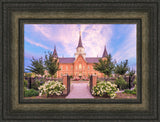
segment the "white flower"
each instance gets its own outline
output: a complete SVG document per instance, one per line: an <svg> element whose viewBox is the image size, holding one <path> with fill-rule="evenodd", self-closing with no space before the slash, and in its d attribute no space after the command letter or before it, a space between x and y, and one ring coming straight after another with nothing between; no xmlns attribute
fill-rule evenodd
<svg viewBox="0 0 160 122"><path fill-rule="evenodd" d="M39 96L42 96L42 93L39 93Z"/></svg>

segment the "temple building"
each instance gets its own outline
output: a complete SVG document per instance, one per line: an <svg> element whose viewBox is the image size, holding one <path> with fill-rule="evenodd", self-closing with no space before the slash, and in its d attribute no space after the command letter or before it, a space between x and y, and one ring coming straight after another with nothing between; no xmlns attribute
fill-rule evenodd
<svg viewBox="0 0 160 122"><path fill-rule="evenodd" d="M57 52L56 47L54 47L53 57L56 58L58 58L59 63L59 67L60 69L57 73L57 78L61 78L63 75L68 74L68 75L78 79L79 78L84 78L84 79L88 78L91 74L95 74L99 77L104 77L103 73L101 73L95 70L94 69L93 67L94 63L98 63L100 58L105 58L108 54L106 49L106 45L104 48L104 51L102 57L86 57L85 48L83 46L81 38L81 34L80 32L79 38L78 47L77 45L76 51L74 55L76 56L74 57L67 57L69 58L65 57L66 58L62 57L58 57L58 53Z"/></svg>

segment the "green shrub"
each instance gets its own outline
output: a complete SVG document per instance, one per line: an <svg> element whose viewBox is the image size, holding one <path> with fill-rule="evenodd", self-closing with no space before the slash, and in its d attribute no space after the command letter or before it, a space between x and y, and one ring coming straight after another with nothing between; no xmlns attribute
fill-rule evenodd
<svg viewBox="0 0 160 122"><path fill-rule="evenodd" d="M49 73L47 77L49 78L52 77Z"/></svg>
<svg viewBox="0 0 160 122"><path fill-rule="evenodd" d="M57 78L57 74L56 75L55 73L54 78Z"/></svg>
<svg viewBox="0 0 160 122"><path fill-rule="evenodd" d="M28 97L37 96L39 95L39 92L33 89L28 89L30 90L25 89L27 90L24 90L24 97Z"/></svg>
<svg viewBox="0 0 160 122"><path fill-rule="evenodd" d="M70 76L71 80L73 77L71 74Z"/></svg>
<svg viewBox="0 0 160 122"><path fill-rule="evenodd" d="M97 80L97 83L102 82L99 80Z"/></svg>
<svg viewBox="0 0 160 122"><path fill-rule="evenodd" d="M31 88L37 90L38 90L38 88L39 86L44 84L44 79L39 79L41 80L35 79L35 81L31 83Z"/></svg>
<svg viewBox="0 0 160 122"><path fill-rule="evenodd" d="M31 77L33 75L30 73L25 73L25 77Z"/></svg>
<svg viewBox="0 0 160 122"><path fill-rule="evenodd" d="M120 87L118 88L122 90L128 88L129 86L129 84L124 80L122 76L120 76L120 77L116 79L115 84Z"/></svg>
<svg viewBox="0 0 160 122"><path fill-rule="evenodd" d="M138 92L137 91L136 84L133 90L134 92Z"/></svg>
<svg viewBox="0 0 160 122"><path fill-rule="evenodd" d="M135 88L133 90L125 89L123 93L132 94L136 95L136 85Z"/></svg>
<svg viewBox="0 0 160 122"><path fill-rule="evenodd" d="M24 93L27 89L27 87L24 87Z"/></svg>
<svg viewBox="0 0 160 122"><path fill-rule="evenodd" d="M134 87L136 84L137 86L137 82L136 78L133 82Z"/></svg>
<svg viewBox="0 0 160 122"><path fill-rule="evenodd" d="M110 97L112 100L116 95L116 93L115 93L118 89L117 90L117 85L113 84L109 81L105 82L107 81L101 81L97 83L97 85L92 88L92 94L94 95L101 96L106 95Z"/></svg>
<svg viewBox="0 0 160 122"><path fill-rule="evenodd" d="M28 81L24 79L24 87L27 87L28 85Z"/></svg>
<svg viewBox="0 0 160 122"><path fill-rule="evenodd" d="M48 95L46 96L48 97L50 95L54 95L54 94L59 96L60 95L62 94L65 89L65 87L61 82L57 81L47 81L49 82L44 82L46 83L42 85L38 88L39 90L39 94L40 96L44 94Z"/></svg>

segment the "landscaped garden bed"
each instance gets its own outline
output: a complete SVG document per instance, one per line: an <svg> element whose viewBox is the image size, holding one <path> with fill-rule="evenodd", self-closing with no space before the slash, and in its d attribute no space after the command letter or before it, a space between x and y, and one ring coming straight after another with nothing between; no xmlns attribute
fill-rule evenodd
<svg viewBox="0 0 160 122"><path fill-rule="evenodd" d="M40 81L36 79L32 84L32 88L30 89L27 88L27 83L25 79L24 82L24 97L25 99L36 98L36 99L39 98L37 99L41 98L39 99L44 98L65 98L66 96L67 95L63 95L63 91L65 90L65 86L61 83L63 82L57 81L48 81L41 83L40 82Z"/></svg>
<svg viewBox="0 0 160 122"><path fill-rule="evenodd" d="M109 81L104 81L106 80L103 81L97 80L97 85L92 88L92 95L93 95L95 99L101 99L105 98L112 99L135 99L137 98L136 94L137 94L136 86L136 82L135 81L134 86L136 87L132 88L132 90L129 89L129 83L125 81L123 77L119 76L121 77L115 78L117 79L113 82Z"/></svg>

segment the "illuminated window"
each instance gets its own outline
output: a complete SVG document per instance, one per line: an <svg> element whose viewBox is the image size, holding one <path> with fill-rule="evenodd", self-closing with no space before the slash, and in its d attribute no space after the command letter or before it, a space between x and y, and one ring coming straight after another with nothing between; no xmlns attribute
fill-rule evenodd
<svg viewBox="0 0 160 122"><path fill-rule="evenodd" d="M79 69L81 70L82 69L82 65L80 63L79 65Z"/></svg>
<svg viewBox="0 0 160 122"><path fill-rule="evenodd" d="M61 66L61 71L63 68L63 66Z"/></svg>
<svg viewBox="0 0 160 122"><path fill-rule="evenodd" d="M68 70L68 66L66 66L66 70Z"/></svg>
<svg viewBox="0 0 160 122"><path fill-rule="evenodd" d="M88 65L88 71L90 67Z"/></svg>
<svg viewBox="0 0 160 122"><path fill-rule="evenodd" d="M71 70L73 70L73 66L71 66Z"/></svg>

